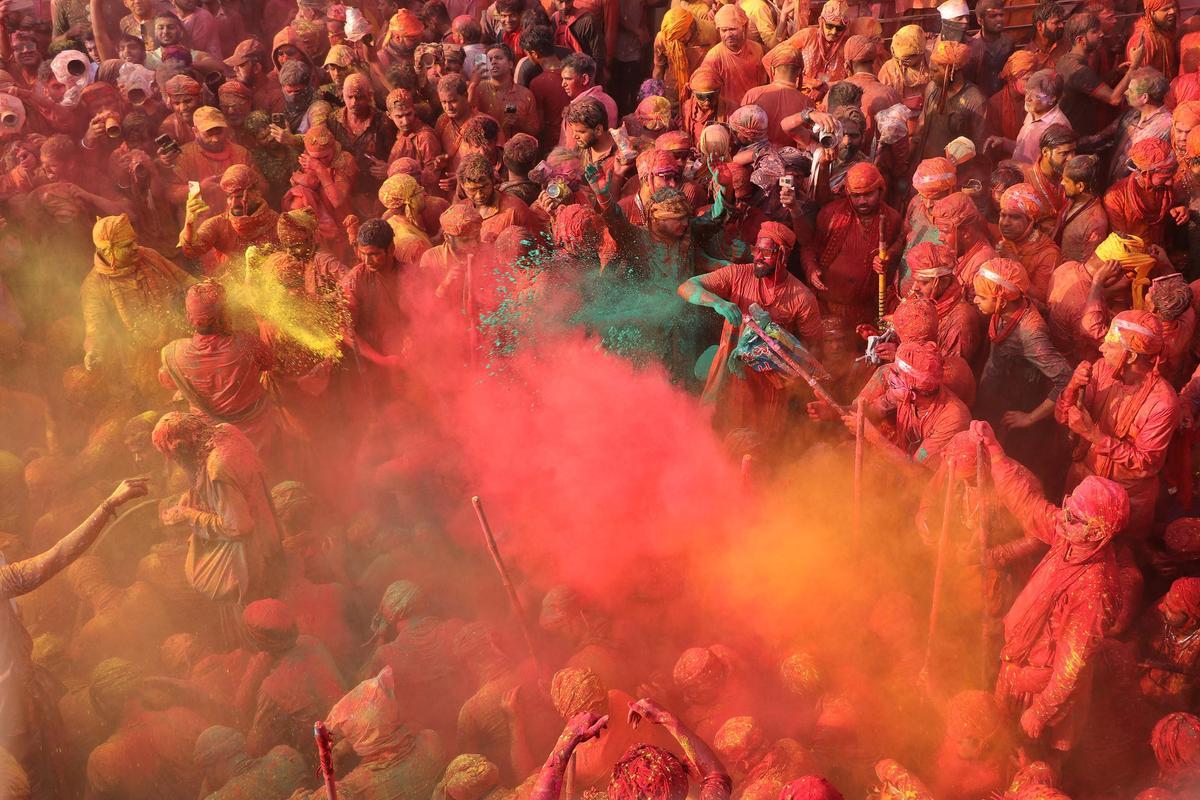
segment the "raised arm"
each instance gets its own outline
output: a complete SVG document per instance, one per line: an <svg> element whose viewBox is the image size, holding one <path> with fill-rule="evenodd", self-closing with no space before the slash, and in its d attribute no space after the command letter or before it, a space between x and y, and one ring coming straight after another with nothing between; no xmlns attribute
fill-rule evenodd
<svg viewBox="0 0 1200 800"><path fill-rule="evenodd" d="M55 545L38 555L3 567L0 571L3 581L0 587L6 598L24 595L36 589L71 564L91 546L105 526L115 515L118 508L129 500L147 495L147 477L123 480L115 491L78 527L58 541Z"/></svg>
<svg viewBox="0 0 1200 800"><path fill-rule="evenodd" d="M650 699L644 698L630 705L629 717L631 725L636 726L644 718L663 727L677 742L702 782L699 797L703 800L729 800L732 790L732 781L725 767L706 742L671 713Z"/></svg>
<svg viewBox="0 0 1200 800"><path fill-rule="evenodd" d="M608 715L600 717L590 712L580 712L568 722L543 766L530 796L530 800L560 800L567 768L573 753L579 745L593 738L598 737L608 724Z"/></svg>

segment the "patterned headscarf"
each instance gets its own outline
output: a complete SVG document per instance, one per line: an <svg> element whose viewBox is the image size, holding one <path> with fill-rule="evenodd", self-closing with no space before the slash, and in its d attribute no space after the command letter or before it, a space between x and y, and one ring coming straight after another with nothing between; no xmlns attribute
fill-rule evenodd
<svg viewBox="0 0 1200 800"><path fill-rule="evenodd" d="M681 96L687 90L690 65L686 51L686 43L696 26L696 21L692 14L682 9L670 9L664 16L660 29L665 52L676 83L677 89Z"/></svg>

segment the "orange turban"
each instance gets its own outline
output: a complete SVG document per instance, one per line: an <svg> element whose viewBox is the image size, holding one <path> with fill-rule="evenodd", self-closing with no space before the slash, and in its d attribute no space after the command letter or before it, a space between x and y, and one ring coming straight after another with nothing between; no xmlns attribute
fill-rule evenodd
<svg viewBox="0 0 1200 800"><path fill-rule="evenodd" d="M978 222L981 217L978 208L968 195L960 191L956 191L939 200L934 203L931 214L933 222L941 230L956 230L960 227Z"/></svg>
<svg viewBox="0 0 1200 800"><path fill-rule="evenodd" d="M1037 58L1031 51L1020 49L1013 52L1004 65L999 76L1006 80L1012 80L1023 77L1033 72L1038 65Z"/></svg>
<svg viewBox="0 0 1200 800"><path fill-rule="evenodd" d="M1160 320L1150 312L1134 310L1119 312L1112 320L1104 341L1122 346L1126 350L1137 354L1156 355L1161 352L1163 344L1162 327Z"/></svg>
<svg viewBox="0 0 1200 800"><path fill-rule="evenodd" d="M409 9L403 8L396 12L389 22L388 31L389 36L393 37L418 36L424 34L424 26L417 15Z"/></svg>
<svg viewBox="0 0 1200 800"><path fill-rule="evenodd" d="M1196 158L1200 157L1200 125L1190 131L1187 137L1186 148L1186 153L1188 158Z"/></svg>
<svg viewBox="0 0 1200 800"><path fill-rule="evenodd" d="M1129 152L1132 166L1135 170L1142 172L1155 171L1174 167L1177 162L1169 144L1165 141L1156 137L1150 137L1139 141L1132 145Z"/></svg>
<svg viewBox="0 0 1200 800"><path fill-rule="evenodd" d="M905 381L914 391L924 394L930 394L936 391L942 382L942 358L937 343L933 341L911 341L902 343L897 349L895 360L896 369L902 374Z"/></svg>
<svg viewBox="0 0 1200 800"><path fill-rule="evenodd" d="M969 55L969 47L964 43L939 40L931 57L931 63L946 65L957 69L964 67L967 63Z"/></svg>
<svg viewBox="0 0 1200 800"><path fill-rule="evenodd" d="M771 240L783 250L791 250L795 244L796 240L795 234L790 227L781 223L770 221L762 222L758 231L757 238L767 238Z"/></svg>
<svg viewBox="0 0 1200 800"><path fill-rule="evenodd" d="M925 197L942 192L953 190L957 184L956 166L950 160L944 157L935 157L921 161L913 175L913 185L918 194Z"/></svg>
<svg viewBox="0 0 1200 800"><path fill-rule="evenodd" d="M1178 104L1172 113L1172 120L1173 124L1190 131L1198 125L1200 125L1200 100L1189 100Z"/></svg>
<svg viewBox="0 0 1200 800"><path fill-rule="evenodd" d="M947 246L926 241L914 245L905 256L906 261L911 270L914 277L922 279L931 279L953 274L955 261L953 252Z"/></svg>
<svg viewBox="0 0 1200 800"><path fill-rule="evenodd" d="M1018 213L1028 217L1033 220L1039 219L1047 214L1047 209L1042 196L1033 186L1027 183L1020 183L1009 187L1001 196L1000 209L1011 213Z"/></svg>
<svg viewBox="0 0 1200 800"><path fill-rule="evenodd" d="M718 91L722 88L720 78L713 70L702 67L696 70L692 75L687 85L690 90L694 93L705 93Z"/></svg>
<svg viewBox="0 0 1200 800"><path fill-rule="evenodd" d="M999 296L1009 300L1015 300L1027 292L1030 284L1027 271L1019 262L1004 258L995 258L985 262L980 268L973 281L975 293L991 297Z"/></svg>
<svg viewBox="0 0 1200 800"><path fill-rule="evenodd" d="M1176 0L1145 0L1144 5L1144 9L1147 16L1166 7Z"/></svg>
<svg viewBox="0 0 1200 800"><path fill-rule="evenodd" d="M853 35L846 40L843 51L846 61L852 63L857 62L874 61L878 51L878 43L875 39L861 35Z"/></svg>
<svg viewBox="0 0 1200 800"><path fill-rule="evenodd" d="M251 190L262 190L265 185L265 181L254 167L241 164L235 164L226 169L221 178L219 185L222 191L229 195Z"/></svg>
<svg viewBox="0 0 1200 800"><path fill-rule="evenodd" d="M846 171L845 184L848 192L855 194L863 194L885 186L882 174L874 164L869 162L857 162Z"/></svg>
<svg viewBox="0 0 1200 800"><path fill-rule="evenodd" d="M748 24L748 18L746 14L738 5L732 3L727 5L722 5L716 13L714 17L714 23L717 28L733 28L738 27L745 28Z"/></svg>

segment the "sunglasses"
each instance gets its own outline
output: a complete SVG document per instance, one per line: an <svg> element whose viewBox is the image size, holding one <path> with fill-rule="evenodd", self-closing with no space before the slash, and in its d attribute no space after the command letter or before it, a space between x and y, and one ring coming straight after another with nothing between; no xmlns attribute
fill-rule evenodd
<svg viewBox="0 0 1200 800"><path fill-rule="evenodd" d="M705 101L709 101L713 100L717 97L718 93L717 91L712 91L708 92L695 92L694 95L698 100Z"/></svg>

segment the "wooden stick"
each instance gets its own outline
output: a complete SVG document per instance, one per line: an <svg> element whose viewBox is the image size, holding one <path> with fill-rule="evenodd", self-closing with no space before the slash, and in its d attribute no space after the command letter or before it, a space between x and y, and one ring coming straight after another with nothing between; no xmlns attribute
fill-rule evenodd
<svg viewBox="0 0 1200 800"><path fill-rule="evenodd" d="M741 464L741 480L743 488L748 488L751 481L751 475L753 463L753 456L749 453L742 455Z"/></svg>
<svg viewBox="0 0 1200 800"><path fill-rule="evenodd" d="M882 324L886 311L886 299L887 283L886 266L887 250L883 232L883 218L881 213L880 217L878 254L879 258L885 262L885 271L878 274L877 295L877 323Z"/></svg>
<svg viewBox="0 0 1200 800"><path fill-rule="evenodd" d="M335 774L333 765L332 748L329 734L323 722L318 720L313 727L314 737L318 753L320 771L324 781L327 800L337 800L337 794Z"/></svg>
<svg viewBox="0 0 1200 800"><path fill-rule="evenodd" d="M855 431L855 450L853 470L853 525L852 532L855 545L861 544L862 538L863 515L862 500L863 466L865 431L865 421L864 398L858 398L855 407L856 420Z"/></svg>
<svg viewBox="0 0 1200 800"><path fill-rule="evenodd" d="M952 459L946 458L943 463L947 471L946 495L944 501L941 528L938 539L936 561L927 641L922 674L928 674L934 644L940 609L948 535L954 487L954 465Z"/></svg>
<svg viewBox="0 0 1200 800"><path fill-rule="evenodd" d="M981 634L980 644L981 662L981 687L988 684L988 667L990 659L989 648L990 642L989 625L986 558L989 545L988 541L989 511L989 497L987 484L989 463L983 442L978 440L976 450L977 534L979 543L981 606L980 630Z"/></svg>
<svg viewBox="0 0 1200 800"><path fill-rule="evenodd" d="M512 582L502 558L479 496L473 496L471 500L476 516L484 536L487 547L507 593L517 618L532 659L541 675L541 663L538 657L532 633L529 628L523 606Z"/></svg>

